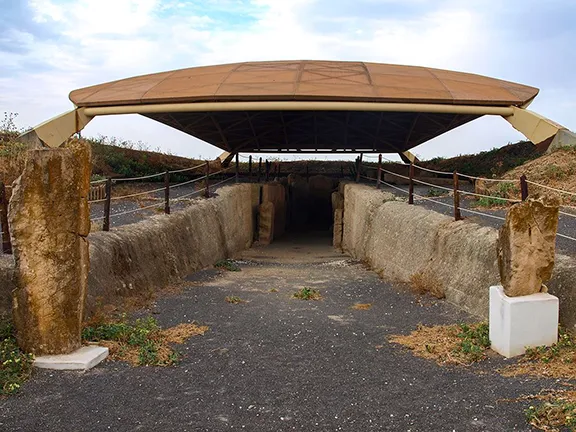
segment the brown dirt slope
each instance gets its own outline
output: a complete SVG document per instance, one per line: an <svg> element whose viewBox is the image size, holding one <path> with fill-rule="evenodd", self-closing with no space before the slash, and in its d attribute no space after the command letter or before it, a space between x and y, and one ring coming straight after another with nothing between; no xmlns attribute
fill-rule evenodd
<svg viewBox="0 0 576 432"><path fill-rule="evenodd" d="M503 178L510 179L518 179L522 175L526 175L528 180L548 186L569 191L576 191L576 148L560 149L549 154L545 154L535 160L529 161L511 170L504 174ZM529 191L537 186L529 185Z"/></svg>

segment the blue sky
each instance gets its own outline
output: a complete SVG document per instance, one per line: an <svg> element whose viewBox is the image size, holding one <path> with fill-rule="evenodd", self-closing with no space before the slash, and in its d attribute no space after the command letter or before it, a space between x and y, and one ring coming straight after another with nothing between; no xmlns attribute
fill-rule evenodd
<svg viewBox="0 0 576 432"><path fill-rule="evenodd" d="M20 127L34 125L72 108L67 94L73 89L130 76L193 66L253 60L312 59L358 60L428 66L477 73L532 85L542 90L530 108L572 129L576 127L576 1L566 0L358 0L0 0L0 111L17 112ZM188 156L216 157L220 150L138 115L95 119L84 132L89 135L113 135ZM418 147L413 151L425 158L475 152L499 146L523 138L501 118L483 118Z"/></svg>

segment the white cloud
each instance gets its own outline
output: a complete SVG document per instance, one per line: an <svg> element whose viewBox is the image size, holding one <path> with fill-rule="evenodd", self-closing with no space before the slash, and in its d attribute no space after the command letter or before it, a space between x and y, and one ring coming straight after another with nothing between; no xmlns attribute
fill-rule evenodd
<svg viewBox="0 0 576 432"><path fill-rule="evenodd" d="M503 40L502 30L492 21L495 15L507 12L512 6L502 7L498 1L476 0L464 3L453 0L444 0L432 3L422 0L361 0L368 12L365 16L349 14L322 16L310 13L312 7L330 7L326 0L260 0L242 1L228 0L194 1L126 0L31 0L34 21L58 33L56 37L40 38L16 25L1 35L0 42L7 40L22 48L20 52L2 52L3 66L0 82L0 110L19 112L24 126L38 123L71 107L66 95L75 88L135 75L192 66L253 60L290 59L339 59L422 65L481 73L515 80L528 72L522 66L523 61L533 61L529 46L522 46L513 39ZM85 131L95 135L99 133L148 142L154 147L161 146L180 154L212 156L220 151L143 117L97 118ZM461 128L416 149L423 156L448 155L488 149L519 138L518 134L502 120L497 119ZM572 110L558 108L572 103L567 90L574 84L556 79L555 88L534 104L556 120L576 127L576 118ZM547 57L556 59L556 63L540 70L531 67L528 75L535 83L563 66L567 58L549 53ZM410 14L393 14L394 7L410 8Z"/></svg>

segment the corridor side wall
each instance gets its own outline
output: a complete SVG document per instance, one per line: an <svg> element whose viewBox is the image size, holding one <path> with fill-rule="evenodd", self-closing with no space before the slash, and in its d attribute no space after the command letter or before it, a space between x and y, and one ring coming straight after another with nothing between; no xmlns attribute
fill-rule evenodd
<svg viewBox="0 0 576 432"><path fill-rule="evenodd" d="M366 262L385 279L394 282L409 283L412 275L421 274L432 280L440 281L448 301L481 318L488 318L488 305L489 287L499 283L496 247L498 234L496 229L482 226L469 221L455 221L451 218L420 206L397 201L392 194L376 190L372 187L349 183L344 186L344 220L343 249L353 257ZM550 292L560 298L561 324L572 329L576 323L576 299L573 281L576 280L576 263L573 258L557 254L554 275L548 285Z"/></svg>
<svg viewBox="0 0 576 432"><path fill-rule="evenodd" d="M100 304L120 304L125 297L149 297L154 291L195 271L202 269L251 246L253 235L252 189L248 183L217 189L217 197L197 201L184 210L168 215L158 215L138 223L124 226L109 232L94 233L89 236L90 250L90 267L86 315L90 316Z"/></svg>
<svg viewBox="0 0 576 432"><path fill-rule="evenodd" d="M89 318L103 305L121 306L126 298L149 298L156 291L181 278L251 246L253 237L252 187L246 183L218 189L216 197L197 201L184 210L168 215L159 215L148 218L138 223L122 226L109 232L97 232L89 235L90 253L90 267L85 317ZM0 256L0 314L10 314L12 301L14 263L12 256Z"/></svg>

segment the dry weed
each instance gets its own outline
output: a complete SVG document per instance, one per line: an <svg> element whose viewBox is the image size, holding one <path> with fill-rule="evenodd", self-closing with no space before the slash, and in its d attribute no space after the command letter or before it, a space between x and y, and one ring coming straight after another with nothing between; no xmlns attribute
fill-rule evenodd
<svg viewBox="0 0 576 432"><path fill-rule="evenodd" d="M572 389L553 390L543 390L535 395L524 396L510 401L515 402L529 400L536 400L541 403L531 405L525 411L526 417L529 424L540 430L551 432L559 432L563 430L568 430L572 431L576 430L576 391Z"/></svg>
<svg viewBox="0 0 576 432"><path fill-rule="evenodd" d="M183 323L173 327L169 328L161 331L160 333L166 342L167 343L182 344L188 339L193 336L200 335L204 335L206 331L210 328L206 326L200 326L194 323Z"/></svg>
<svg viewBox="0 0 576 432"><path fill-rule="evenodd" d="M421 271L413 274L410 278L410 285L412 289L416 294L423 295L429 293L435 297L441 299L445 297L445 293L443 285L441 281L434 275L428 271Z"/></svg>
<svg viewBox="0 0 576 432"><path fill-rule="evenodd" d="M351 309L358 310L366 310L371 309L372 305L371 303L356 303L355 305L351 306Z"/></svg>
<svg viewBox="0 0 576 432"><path fill-rule="evenodd" d="M576 375L576 337L564 330L560 329L558 342L550 347L544 347L528 348L525 354L518 363L505 367L499 371L502 375L507 376L529 375L538 377L553 378L560 378L573 379Z"/></svg>
<svg viewBox="0 0 576 432"><path fill-rule="evenodd" d="M481 324L468 325L420 326L408 335L396 335L389 338L390 342L402 345L413 351L414 354L420 357L433 360L442 365L450 364L467 366L486 357L485 352L490 344L487 337L488 329L487 324Z"/></svg>

